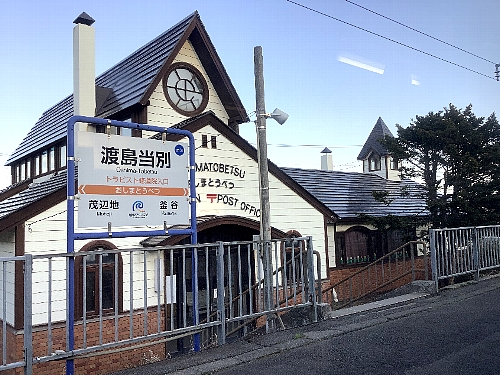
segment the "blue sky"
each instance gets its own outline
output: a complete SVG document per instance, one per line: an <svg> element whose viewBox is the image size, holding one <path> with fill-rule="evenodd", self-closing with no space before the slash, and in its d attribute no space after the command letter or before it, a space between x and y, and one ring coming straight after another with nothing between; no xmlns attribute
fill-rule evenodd
<svg viewBox="0 0 500 375"><path fill-rule="evenodd" d="M406 127L415 116L438 111L452 103L461 109L471 103L477 116L488 116L500 108L500 82L471 71L494 77L494 62L500 62L500 2L492 0L352 0L357 4L481 57L481 59L408 29L344 0L299 0L295 2L319 11L313 12L286 0L213 0L125 2L116 0L32 1L4 3L0 17L0 48L2 52L0 75L2 90L0 109L3 116L3 135L0 139L0 163L4 163L44 111L72 92L72 22L84 10L96 20L96 75L100 74L188 15L197 10L248 113L255 111L253 48L258 45L263 47L266 109L270 112L277 107L291 115L283 126L268 120L268 157L281 167L320 168L320 152L326 146L332 150L334 169L360 172L360 163L355 159L379 115L395 135L395 123ZM254 123L240 125L240 134L254 145L256 139ZM379 68L377 73L347 64L350 59ZM4 167L0 174L0 188L10 183L9 171ZM393 42L359 29L365 29L393 40ZM429 54L454 63L450 64ZM338 20L358 26L354 27Z"/></svg>

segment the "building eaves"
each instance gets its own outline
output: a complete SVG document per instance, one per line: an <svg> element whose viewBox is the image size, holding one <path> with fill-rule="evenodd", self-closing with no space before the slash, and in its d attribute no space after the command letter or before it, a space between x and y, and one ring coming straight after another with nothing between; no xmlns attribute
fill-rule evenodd
<svg viewBox="0 0 500 375"><path fill-rule="evenodd" d="M43 178L34 180L27 188L16 194L5 199L0 202L0 231L10 228L21 222L25 221L56 204L65 200L67 195L66 189L67 183L67 176L66 169L56 174L48 175Z"/></svg>

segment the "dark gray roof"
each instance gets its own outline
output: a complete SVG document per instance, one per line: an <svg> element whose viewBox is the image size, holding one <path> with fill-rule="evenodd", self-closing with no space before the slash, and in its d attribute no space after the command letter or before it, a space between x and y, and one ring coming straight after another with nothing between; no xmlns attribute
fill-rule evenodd
<svg viewBox="0 0 500 375"><path fill-rule="evenodd" d="M389 215L400 216L423 216L427 215L425 200L422 196L423 190L422 186L410 180L398 181L391 181L375 175L359 173L288 168L280 168L287 174L342 219L355 218L362 214L373 216L385 216ZM388 205L378 201L372 196L372 191L389 191L388 199L394 200ZM409 195L403 196L401 192L402 187Z"/></svg>
<svg viewBox="0 0 500 375"><path fill-rule="evenodd" d="M39 179L35 179L29 186L29 188L25 189L19 193L0 202L0 220L11 214L26 208L31 205L38 202L42 199L66 187L67 177L66 169L56 174L48 175Z"/></svg>
<svg viewBox="0 0 500 375"><path fill-rule="evenodd" d="M386 135L393 137L391 132L384 122L381 117L379 117L367 140L364 145L357 158L358 160L362 160L366 159L371 151L375 151L377 153L381 156L389 154L386 148L380 144L379 140L385 138Z"/></svg>
<svg viewBox="0 0 500 375"><path fill-rule="evenodd" d="M98 115L100 117L106 117L121 110L139 102L155 78L169 56L187 29L192 20L199 15L195 12L165 32L142 47L101 75L97 77L96 84L103 87L111 88L113 92L103 104Z"/></svg>
<svg viewBox="0 0 500 375"><path fill-rule="evenodd" d="M181 47L182 40L194 33L193 40L202 51L200 55L218 93L224 100L232 121L238 123L247 121L247 115L205 30L198 13L195 12L174 26L96 78L96 117L108 118L137 104L145 104L168 61L174 57L173 53ZM43 113L41 117L7 160L7 166L33 152L65 138L67 122L73 114L73 96L72 94Z"/></svg>
<svg viewBox="0 0 500 375"><path fill-rule="evenodd" d="M97 117L106 117L139 102L166 60L192 20L199 15L195 12L105 72L96 78L98 106ZM6 162L6 166L38 149L39 149L65 137L67 121L73 114L73 95L70 95L44 113ZM108 94L106 98L99 96L104 92L102 88L108 88Z"/></svg>

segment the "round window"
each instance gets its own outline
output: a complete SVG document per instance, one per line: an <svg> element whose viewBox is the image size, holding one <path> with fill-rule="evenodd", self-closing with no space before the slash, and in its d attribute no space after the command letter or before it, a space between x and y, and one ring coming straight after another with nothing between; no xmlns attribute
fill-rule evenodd
<svg viewBox="0 0 500 375"><path fill-rule="evenodd" d="M185 63L175 63L170 68L163 78L163 88L165 96L170 105L178 112L186 116L192 116L201 113L206 107L208 100L208 87L206 82L202 75L197 69L190 65Z"/></svg>

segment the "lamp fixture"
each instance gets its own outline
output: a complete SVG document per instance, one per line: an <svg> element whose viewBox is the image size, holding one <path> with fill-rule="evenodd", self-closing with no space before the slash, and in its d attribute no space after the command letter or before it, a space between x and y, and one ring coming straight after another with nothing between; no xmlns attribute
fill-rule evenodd
<svg viewBox="0 0 500 375"><path fill-rule="evenodd" d="M266 118L272 118L277 121L280 125L283 125L285 123L289 116L288 114L284 112L277 108L271 113L257 114L257 116L262 116Z"/></svg>

